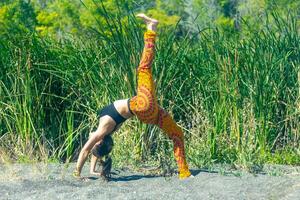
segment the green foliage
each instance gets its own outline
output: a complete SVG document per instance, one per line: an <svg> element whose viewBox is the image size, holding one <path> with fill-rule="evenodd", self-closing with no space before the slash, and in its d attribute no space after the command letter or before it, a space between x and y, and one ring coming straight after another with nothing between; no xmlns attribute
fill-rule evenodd
<svg viewBox="0 0 300 200"><path fill-rule="evenodd" d="M3 33L15 34L27 32L33 30L36 24L36 18L34 10L31 4L21 0L17 0L19 1L7 1L3 3L3 1L0 5L0 31L3 35Z"/></svg>
<svg viewBox="0 0 300 200"><path fill-rule="evenodd" d="M266 162L288 164L299 164L299 148L300 78L300 51L299 25L295 14L286 11L263 13L271 5L266 2L253 8L236 5L236 10L253 9L264 17L249 16L245 10L243 18L247 21L240 23L241 29L236 29L234 17L224 13L227 0L215 5L208 4L209 1L190 1L192 9L182 8L175 10L177 4L187 6L187 2L177 1L143 1L144 7L134 1L95 1L86 1L74 3L63 1L50 1L42 5L35 0L33 5L19 1L8 1L0 4L0 23L6 26L1 26L0 47L0 151L5 151L11 158L30 159L52 159L71 160L75 158L88 136L97 123L96 110L115 100L133 96L135 89L135 68L138 64L142 47L142 32L132 12L144 11L157 16L162 22L158 40L156 57L153 67L153 71L156 82L159 103L171 113L185 131L188 161L197 166L202 166L217 162L233 163L237 166L249 168ZM173 157L171 142L155 127L142 124L136 120L131 120L114 136L116 143L113 155L117 164L135 164L143 162L155 162L165 166ZM188 13L195 13L198 7L202 13L195 23L204 27L211 23L211 29L202 30L200 34L193 34L198 31ZM180 33L172 26L180 17L186 25L180 24ZM31 11L16 14L25 8ZM33 17L24 19L30 12Z"/></svg>
<svg viewBox="0 0 300 200"><path fill-rule="evenodd" d="M242 34L247 34L241 26L243 20L247 21L247 25L258 29L266 24L258 23L259 19L268 17L264 12L275 11L284 15L288 12L287 9L296 11L300 11L300 3L296 0L289 1L285 0L276 1L270 0L248 0L244 1L238 0L220 0L216 1L206 0L158 0L154 1L146 0L141 1L109 0L79 0L75 1L67 0L40 1L36 0L28 1L21 0L15 1L7 0L0 3L0 16L1 32L14 32L18 33L20 30L28 32L37 31L42 36L51 35L55 37L60 38L69 34L76 35L90 35L99 30L99 26L104 27L105 30L109 28L106 19L107 15L110 15L109 20L113 19L116 20L116 13L122 13L119 17L119 22L126 26L126 20L131 13L145 12L150 15L159 19L161 28L166 27L175 26L180 19L181 34L188 31L196 33L201 29L209 27L218 27L230 34L237 30ZM109 35L109 30L104 32Z"/></svg>
<svg viewBox="0 0 300 200"><path fill-rule="evenodd" d="M58 1L53 1L53 3L47 5L47 7L37 12L37 16L38 26L36 26L36 30L42 35L44 36L49 35L53 35L57 34L58 37L62 37L63 32L64 33L69 33L74 34L78 33L81 27L80 20L80 14L78 11L78 7L80 6L79 2L71 2L68 0L62 0Z"/></svg>

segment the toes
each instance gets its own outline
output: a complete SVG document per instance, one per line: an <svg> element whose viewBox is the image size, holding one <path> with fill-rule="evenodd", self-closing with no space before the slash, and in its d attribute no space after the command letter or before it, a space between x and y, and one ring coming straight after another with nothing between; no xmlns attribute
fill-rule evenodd
<svg viewBox="0 0 300 200"><path fill-rule="evenodd" d="M145 20L146 16L144 13L140 13L136 15L137 17L144 18Z"/></svg>

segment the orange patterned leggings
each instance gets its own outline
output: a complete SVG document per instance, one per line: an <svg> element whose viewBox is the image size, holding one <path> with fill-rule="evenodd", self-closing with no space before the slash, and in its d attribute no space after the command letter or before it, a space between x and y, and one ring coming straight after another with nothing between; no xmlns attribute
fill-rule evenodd
<svg viewBox="0 0 300 200"><path fill-rule="evenodd" d="M145 44L140 64L137 70L138 82L137 95L130 100L130 109L143 123L158 125L168 136L172 140L174 144L174 155L178 165L179 171L179 178L183 178L187 177L191 175L188 165L185 158L184 141L183 133L181 129L174 121L168 113L158 105L157 100L155 93L155 88L153 80L151 66L154 56L155 45L155 41L156 33L152 31L147 31L144 36L144 40Z"/></svg>

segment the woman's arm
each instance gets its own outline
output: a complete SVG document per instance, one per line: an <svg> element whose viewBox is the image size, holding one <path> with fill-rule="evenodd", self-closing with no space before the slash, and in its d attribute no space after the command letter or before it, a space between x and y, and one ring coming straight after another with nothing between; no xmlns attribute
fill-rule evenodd
<svg viewBox="0 0 300 200"><path fill-rule="evenodd" d="M97 158L96 156L92 155L91 157L90 170L90 174L95 175L101 175L101 173L95 171L97 170L95 170L98 159L100 159L100 163L101 162L101 158Z"/></svg>
<svg viewBox="0 0 300 200"><path fill-rule="evenodd" d="M96 132L91 136L82 149L79 155L77 163L76 168L73 174L76 177L80 177L81 172L84 164L87 158L89 153L95 144L103 139L105 135L113 131L115 124L115 122L111 123L106 121L108 123L102 123L105 125L99 125L99 126Z"/></svg>
<svg viewBox="0 0 300 200"><path fill-rule="evenodd" d="M91 156L90 167L90 174L94 175L98 175L100 174L96 172L96 166L98 159L98 157L97 157L92 154ZM95 134L95 132L91 132L90 137L94 134ZM101 160L103 158L99 158L101 162ZM97 144L98 143L94 144L97 145ZM95 147L94 145L93 149ZM99 142L101 142L100 140Z"/></svg>
<svg viewBox="0 0 300 200"><path fill-rule="evenodd" d="M81 172L84 164L87 158L90 151L95 144L98 140L98 138L101 139L101 135L97 136L95 133L87 142L82 149L79 155L77 163L75 173L74 171L74 176L79 177L80 177Z"/></svg>

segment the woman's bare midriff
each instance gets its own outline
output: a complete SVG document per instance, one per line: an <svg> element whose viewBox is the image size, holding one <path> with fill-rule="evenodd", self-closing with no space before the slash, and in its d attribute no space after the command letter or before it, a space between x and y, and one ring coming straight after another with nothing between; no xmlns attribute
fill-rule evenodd
<svg viewBox="0 0 300 200"><path fill-rule="evenodd" d="M113 103L116 109L122 117L126 118L127 119L133 116L128 107L128 99L121 99L123 100L118 100Z"/></svg>

